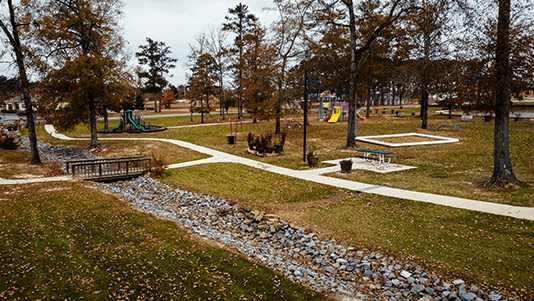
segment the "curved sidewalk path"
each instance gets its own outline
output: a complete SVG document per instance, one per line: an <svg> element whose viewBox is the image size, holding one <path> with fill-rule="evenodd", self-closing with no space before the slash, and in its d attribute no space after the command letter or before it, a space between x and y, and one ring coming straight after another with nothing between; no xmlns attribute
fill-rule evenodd
<svg viewBox="0 0 534 301"><path fill-rule="evenodd" d="M276 166L222 152L179 140L155 138L98 138L101 140L120 140L157 141L166 142L212 156L209 158L200 160L168 165L170 169L207 163L236 163L299 179L354 191L374 194L384 196L434 204L504 216L534 221L534 208L528 207L520 207L453 197L386 187L324 176L323 174L341 171L339 165L325 168L309 170L295 170ZM45 128L54 138L65 140L90 140L86 138L71 138L57 132L54 127L46 124Z"/></svg>

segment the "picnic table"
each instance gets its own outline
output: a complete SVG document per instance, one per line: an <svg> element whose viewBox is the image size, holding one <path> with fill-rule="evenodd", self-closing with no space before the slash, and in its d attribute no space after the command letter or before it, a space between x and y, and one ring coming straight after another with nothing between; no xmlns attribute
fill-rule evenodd
<svg viewBox="0 0 534 301"><path fill-rule="evenodd" d="M370 161L374 164L372 165L389 164L390 162L392 157L393 157L391 152L366 149L357 149L364 154L356 156L356 157L364 159L364 161ZM386 163L385 158L388 158L388 161Z"/></svg>

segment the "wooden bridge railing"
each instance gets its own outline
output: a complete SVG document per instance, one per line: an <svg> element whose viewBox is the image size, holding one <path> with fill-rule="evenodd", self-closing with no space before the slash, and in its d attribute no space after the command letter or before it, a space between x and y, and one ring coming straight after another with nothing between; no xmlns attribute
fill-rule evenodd
<svg viewBox="0 0 534 301"><path fill-rule="evenodd" d="M68 173L83 179L99 181L125 179L139 176L149 171L152 163L151 158L144 158L141 156L135 156L131 157L125 157L101 159L78 160L66 161L66 168Z"/></svg>

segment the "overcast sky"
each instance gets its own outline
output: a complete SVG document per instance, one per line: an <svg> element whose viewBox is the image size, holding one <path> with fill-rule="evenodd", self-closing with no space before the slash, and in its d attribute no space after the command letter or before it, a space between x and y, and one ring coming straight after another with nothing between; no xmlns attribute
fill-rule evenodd
<svg viewBox="0 0 534 301"><path fill-rule="evenodd" d="M132 64L137 65L135 54L139 49L140 45L146 44L146 37L150 37L152 40L164 42L171 49L173 57L178 59L177 67L171 70L172 77L167 79L174 85L185 84L185 73L189 71L185 65L190 50L189 44L195 44L195 39L200 33L208 31L208 26L217 27L226 22L224 18L228 13L228 8L233 8L241 2L237 0L124 0L124 13L122 21L125 37L128 42L127 49L132 55ZM263 11L264 7L273 6L271 0L250 0L249 2L240 1L249 7L249 11L258 17L262 25L268 25L278 16L273 12Z"/></svg>

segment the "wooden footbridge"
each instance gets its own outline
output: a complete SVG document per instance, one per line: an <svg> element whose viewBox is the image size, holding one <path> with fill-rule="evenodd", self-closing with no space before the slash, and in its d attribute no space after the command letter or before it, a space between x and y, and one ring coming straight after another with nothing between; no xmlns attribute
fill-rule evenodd
<svg viewBox="0 0 534 301"><path fill-rule="evenodd" d="M132 156L128 157L123 157L99 159L75 160L66 161L66 169L67 173L85 180L100 181L105 181L122 180L136 177L142 175L150 170L152 162L151 158L144 158L141 156Z"/></svg>

